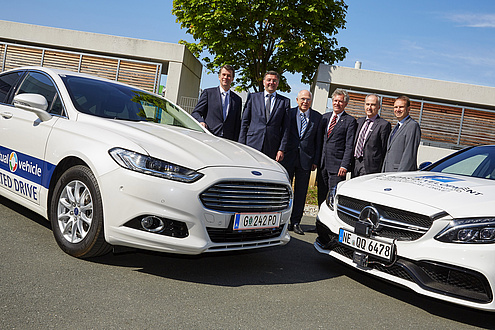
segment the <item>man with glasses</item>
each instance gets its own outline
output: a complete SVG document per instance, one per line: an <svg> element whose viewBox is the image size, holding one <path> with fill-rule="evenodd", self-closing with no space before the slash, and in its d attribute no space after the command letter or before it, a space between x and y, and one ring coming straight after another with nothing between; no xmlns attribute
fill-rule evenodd
<svg viewBox="0 0 495 330"><path fill-rule="evenodd" d="M320 146L321 139L318 139L317 131L322 115L311 108L312 100L312 94L307 90L301 90L296 99L298 106L289 110L289 135L284 159L281 163L286 169L289 175L291 184L294 178L294 195L293 208L290 220L289 230L293 230L297 234L304 235L304 232L300 226L300 222L303 215L307 191L311 172L316 169L320 158L321 144Z"/></svg>

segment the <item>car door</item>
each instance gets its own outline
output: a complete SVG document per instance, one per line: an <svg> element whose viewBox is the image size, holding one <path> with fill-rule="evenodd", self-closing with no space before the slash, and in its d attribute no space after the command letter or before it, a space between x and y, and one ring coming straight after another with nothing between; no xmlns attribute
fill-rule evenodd
<svg viewBox="0 0 495 330"><path fill-rule="evenodd" d="M19 85L8 99L10 103L0 103L0 186L3 194L21 198L14 198L24 204L39 204L47 190L42 188L48 188L49 181L54 165L44 162L46 142L54 124L61 117L53 116L49 121L41 121L35 113L12 106L13 94L31 93L44 95L48 102L48 110L63 115L63 106L53 80L45 73L37 71L30 71L23 76Z"/></svg>

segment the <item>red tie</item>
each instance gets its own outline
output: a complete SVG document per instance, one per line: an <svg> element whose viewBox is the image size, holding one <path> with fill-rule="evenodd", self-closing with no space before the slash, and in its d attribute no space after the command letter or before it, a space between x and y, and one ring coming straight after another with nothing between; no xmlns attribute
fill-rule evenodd
<svg viewBox="0 0 495 330"><path fill-rule="evenodd" d="M334 115L331 121L327 134L327 138L329 137L335 125L336 125L337 115Z"/></svg>

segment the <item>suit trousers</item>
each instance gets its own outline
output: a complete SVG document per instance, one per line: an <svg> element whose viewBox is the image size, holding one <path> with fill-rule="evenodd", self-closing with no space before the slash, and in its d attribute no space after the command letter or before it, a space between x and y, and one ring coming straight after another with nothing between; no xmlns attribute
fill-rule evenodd
<svg viewBox="0 0 495 330"><path fill-rule="evenodd" d="M319 204L323 203L326 199L326 195L327 195L329 191L336 189L337 184L342 181L346 180L346 179L345 175L344 177L338 176L338 173L332 173L328 172L324 167L322 170L321 168L321 174L322 184L323 188L320 194L320 187L319 185L318 192L318 196Z"/></svg>
<svg viewBox="0 0 495 330"><path fill-rule="evenodd" d="M366 171L364 165L363 157L359 157L354 159L354 166L352 174L353 179L355 177L361 176L366 174Z"/></svg>
<svg viewBox="0 0 495 330"><path fill-rule="evenodd" d="M293 207L290 220L290 225L299 224L303 216L307 193L311 171L309 170L304 170L300 165L299 154L293 166L288 166L289 168L286 167L291 182L291 184L295 176L294 185L294 196Z"/></svg>

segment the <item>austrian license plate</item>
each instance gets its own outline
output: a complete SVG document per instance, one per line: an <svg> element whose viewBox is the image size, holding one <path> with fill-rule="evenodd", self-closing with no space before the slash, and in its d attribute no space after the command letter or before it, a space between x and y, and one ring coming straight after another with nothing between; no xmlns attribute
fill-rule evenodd
<svg viewBox="0 0 495 330"><path fill-rule="evenodd" d="M394 245L389 243L382 242L374 239L360 236L354 233L341 228L339 232L339 241L340 243L371 255L386 259L390 261L393 255L393 249Z"/></svg>
<svg viewBox="0 0 495 330"><path fill-rule="evenodd" d="M280 223L281 213L236 213L234 218L234 222L233 229L237 230L262 229L279 227Z"/></svg>

